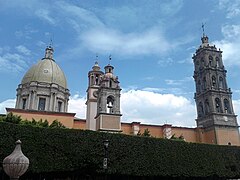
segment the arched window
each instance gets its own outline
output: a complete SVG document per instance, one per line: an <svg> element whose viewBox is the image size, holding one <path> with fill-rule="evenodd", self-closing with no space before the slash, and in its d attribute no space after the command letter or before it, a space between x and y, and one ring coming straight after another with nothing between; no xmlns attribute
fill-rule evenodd
<svg viewBox="0 0 240 180"><path fill-rule="evenodd" d="M214 76L212 76L212 86L215 87L216 87L216 77Z"/></svg>
<svg viewBox="0 0 240 180"><path fill-rule="evenodd" d="M216 57L216 67L219 68L220 66L220 62L218 57Z"/></svg>
<svg viewBox="0 0 240 180"><path fill-rule="evenodd" d="M99 76L97 74L95 78L97 78L95 80L95 84L98 85L99 85Z"/></svg>
<svg viewBox="0 0 240 180"><path fill-rule="evenodd" d="M94 85L94 77L95 76L91 75L90 80L90 85Z"/></svg>
<svg viewBox="0 0 240 180"><path fill-rule="evenodd" d="M220 99L218 98L215 99L215 104L216 112L222 113L220 112L222 112L221 103Z"/></svg>
<svg viewBox="0 0 240 180"><path fill-rule="evenodd" d="M224 88L223 78L221 77L219 77L219 88L223 88L222 89Z"/></svg>
<svg viewBox="0 0 240 180"><path fill-rule="evenodd" d="M107 112L108 113L113 113L114 101L114 97L112 96L108 96L107 99L107 106L106 104L107 108L106 106Z"/></svg>
<svg viewBox="0 0 240 180"><path fill-rule="evenodd" d="M200 102L198 106L198 113L199 111L198 116L201 117L205 114L204 113L202 102Z"/></svg>
<svg viewBox="0 0 240 180"><path fill-rule="evenodd" d="M224 107L225 113L227 113L231 114L231 109L230 108L229 101L226 99L224 99Z"/></svg>
<svg viewBox="0 0 240 180"><path fill-rule="evenodd" d="M208 99L206 99L204 103L205 109L205 114L208 114L210 112L210 108Z"/></svg>
<svg viewBox="0 0 240 180"><path fill-rule="evenodd" d="M209 56L209 66L211 67L213 64L213 57L211 56Z"/></svg>

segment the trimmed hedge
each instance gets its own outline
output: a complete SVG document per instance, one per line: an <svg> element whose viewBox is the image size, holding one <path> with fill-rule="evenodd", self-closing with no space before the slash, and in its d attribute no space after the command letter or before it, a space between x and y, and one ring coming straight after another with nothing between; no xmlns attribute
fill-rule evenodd
<svg viewBox="0 0 240 180"><path fill-rule="evenodd" d="M132 136L120 134L116 134L97 132L85 130L61 129L38 128L25 125L18 125L2 122L0 124L0 161L2 162L4 158L12 152L15 146L15 141L19 139L22 141L22 151L30 159L30 164L28 174L40 173L67 172L76 172L79 174L103 174L102 164L104 153L103 140L110 140L109 149L109 166L108 173L110 176L149 177L193 177L197 178L200 177L235 178L240 177L240 148L232 146L222 146L202 144L189 143L178 141L145 137Z"/></svg>

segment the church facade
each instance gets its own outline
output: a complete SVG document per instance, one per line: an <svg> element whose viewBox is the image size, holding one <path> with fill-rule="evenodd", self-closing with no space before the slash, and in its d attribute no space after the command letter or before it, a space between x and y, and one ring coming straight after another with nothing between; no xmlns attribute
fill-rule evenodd
<svg viewBox="0 0 240 180"><path fill-rule="evenodd" d="M206 143L224 145L240 145L237 117L234 113L231 96L231 89L227 87L226 74L222 59L222 51L214 46L209 44L207 36L203 34L201 45L196 51L192 58L194 65L194 77L196 88L195 98L197 110L196 128L178 127L170 124L158 125L142 124L138 122L127 123L121 122L120 102L121 90L118 77L114 73L114 68L110 63L104 67L104 73L101 69L97 61L88 74L88 83L86 107L87 105L86 119L80 119L75 117L75 113L68 113L68 102L70 94L67 85L66 79L64 74L53 58L53 48L50 46L46 48L45 57L39 62L28 70L17 89L17 99L15 108L6 108L7 113L11 112L20 116L24 119L32 120L33 117L35 120L46 119L51 123L55 118L68 128L81 129L86 129L96 131L103 131L133 135L138 135L148 130L152 137L163 138L179 137L183 138L188 142Z"/></svg>

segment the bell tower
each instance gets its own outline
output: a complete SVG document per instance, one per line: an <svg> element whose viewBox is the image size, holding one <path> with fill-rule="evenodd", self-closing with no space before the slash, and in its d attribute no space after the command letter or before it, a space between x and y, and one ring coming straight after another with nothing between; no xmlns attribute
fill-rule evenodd
<svg viewBox="0 0 240 180"><path fill-rule="evenodd" d="M120 132L121 130L121 123L120 119L122 115L121 116L120 109L120 93L121 89L119 85L118 77L113 74L113 71L114 67L109 63L105 68L105 73L100 83L100 86L98 91L97 108L96 124L97 130L103 131L107 131Z"/></svg>
<svg viewBox="0 0 240 180"><path fill-rule="evenodd" d="M94 67L93 65L92 70L88 72L88 80L87 99L86 103L87 107L86 122L86 129L92 130L96 131L96 122L95 118L97 113L97 99L98 95L97 93L99 89L101 78L102 80L103 73L100 68L97 61L96 60Z"/></svg>
<svg viewBox="0 0 240 180"><path fill-rule="evenodd" d="M223 64L222 57L222 51L214 46L216 45L210 45L208 41L208 37L203 33L203 37L201 39L202 43L195 53L192 58L194 63L194 77L196 88L195 98L197 110L197 117L196 121L198 126L204 129L203 134L205 138L205 143L220 144L225 145L229 144L236 145L240 145L239 138L239 134L237 121L237 117L234 113L232 102L232 94L231 90L227 85L226 74L227 72Z"/></svg>

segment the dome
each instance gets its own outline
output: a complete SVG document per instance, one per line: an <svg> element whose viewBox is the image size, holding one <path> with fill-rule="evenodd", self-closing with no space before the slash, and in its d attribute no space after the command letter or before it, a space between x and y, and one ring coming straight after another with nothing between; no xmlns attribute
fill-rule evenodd
<svg viewBox="0 0 240 180"><path fill-rule="evenodd" d="M53 83L63 87L63 88L67 89L67 85L66 78L63 72L60 68L55 62L52 58L52 54L53 50L50 46L46 50L45 58L44 58L37 63L37 64L32 66L27 72L24 76L22 80L21 84L26 84L34 81L37 82L42 82L51 84Z"/></svg>

